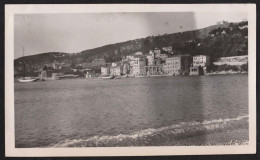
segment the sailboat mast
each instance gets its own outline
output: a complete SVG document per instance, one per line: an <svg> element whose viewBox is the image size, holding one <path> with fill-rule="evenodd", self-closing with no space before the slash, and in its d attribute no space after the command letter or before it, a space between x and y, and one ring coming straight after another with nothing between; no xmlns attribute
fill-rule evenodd
<svg viewBox="0 0 260 160"><path fill-rule="evenodd" d="M23 65L23 77L25 77L25 61L24 60L22 61ZM22 47L22 52L24 58L24 46L20 46Z"/></svg>

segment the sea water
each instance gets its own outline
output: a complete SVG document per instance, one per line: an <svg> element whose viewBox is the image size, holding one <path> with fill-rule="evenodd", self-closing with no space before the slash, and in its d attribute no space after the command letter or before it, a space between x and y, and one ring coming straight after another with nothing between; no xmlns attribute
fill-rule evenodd
<svg viewBox="0 0 260 160"><path fill-rule="evenodd" d="M248 126L248 74L240 74L238 75L223 75L205 76L159 77L126 78L122 79L76 79L26 83L15 83L15 147L21 148L34 147L85 147L108 146L146 146L167 145L169 141L173 141L189 137L225 131ZM202 137L200 141L204 143L208 141Z"/></svg>

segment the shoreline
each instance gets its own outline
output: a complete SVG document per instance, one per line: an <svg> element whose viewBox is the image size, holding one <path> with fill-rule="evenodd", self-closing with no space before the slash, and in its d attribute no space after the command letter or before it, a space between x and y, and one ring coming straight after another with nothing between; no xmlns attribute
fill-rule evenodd
<svg viewBox="0 0 260 160"><path fill-rule="evenodd" d="M149 76L145 75L147 76L131 76L127 77L117 76L122 78L119 79L132 78L139 78L156 77L185 77L192 76L190 75L185 75L187 76L179 75L147 75ZM193 76L191 77L198 76L204 76L221 75L226 75L243 74L248 74L248 72L213 72L203 75L192 75ZM78 77L76 78L72 78L56 79L50 79L50 80L48 79L44 81L48 81L65 80L78 80L87 79L96 80L100 80L103 78L101 77L96 77L88 78L82 77ZM14 81L17 82L19 78L14 78ZM102 80L106 80L108 79L104 79ZM42 80L37 80L40 81Z"/></svg>
<svg viewBox="0 0 260 160"><path fill-rule="evenodd" d="M166 145L175 146L220 146L239 145L248 145L249 139L249 134L248 129L242 129L238 128L238 129L224 131L218 132L214 132L196 136L194 136L187 138L180 139L176 141L167 143Z"/></svg>

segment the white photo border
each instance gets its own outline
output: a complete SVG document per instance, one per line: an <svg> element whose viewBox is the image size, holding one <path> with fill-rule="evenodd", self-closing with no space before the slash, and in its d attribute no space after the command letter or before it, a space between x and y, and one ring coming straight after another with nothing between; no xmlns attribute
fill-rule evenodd
<svg viewBox="0 0 260 160"><path fill-rule="evenodd" d="M57 156L61 157L76 156L141 156L164 155L200 155L223 154L252 154L256 153L256 5L254 4L60 4L55 5L51 4L39 5L24 5L5 5L5 153L7 157L53 157ZM175 146L143 147L97 147L75 148L15 148L14 101L14 36L14 14L57 13L101 13L124 12L212 12L213 8L218 8L213 11L220 12L248 12L248 44L249 72L248 76L249 108L249 145L233 146Z"/></svg>

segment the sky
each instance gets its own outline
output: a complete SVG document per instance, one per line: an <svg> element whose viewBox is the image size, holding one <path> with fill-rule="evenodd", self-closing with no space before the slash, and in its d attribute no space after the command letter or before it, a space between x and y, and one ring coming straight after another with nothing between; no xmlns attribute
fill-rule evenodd
<svg viewBox="0 0 260 160"><path fill-rule="evenodd" d="M144 38L149 36L168 33L167 34L198 29L213 25L220 21L238 22L247 19L247 12L186 12L160 12L156 13L150 12L137 12L135 13L85 13L35 14L16 14L14 18L14 59L18 58L22 56L22 46L24 46L24 54L25 56L43 53L46 52L57 52L76 53L88 49L99 47L110 44L132 40L139 38Z"/></svg>

